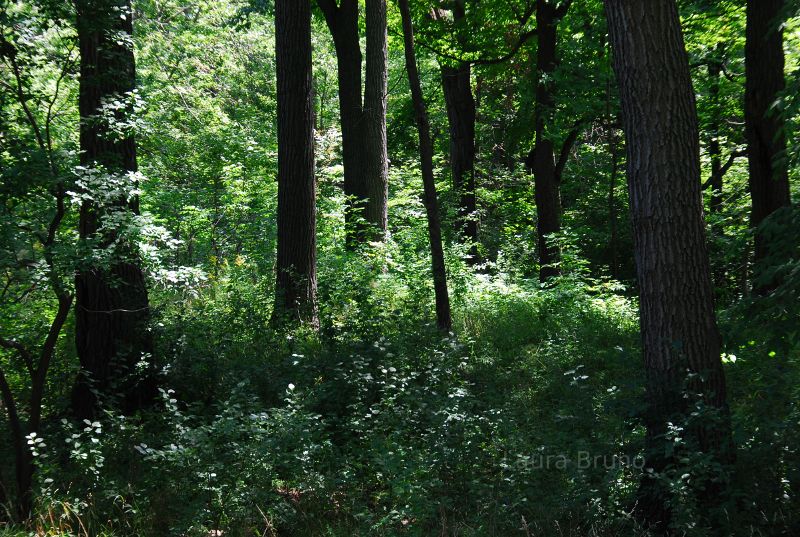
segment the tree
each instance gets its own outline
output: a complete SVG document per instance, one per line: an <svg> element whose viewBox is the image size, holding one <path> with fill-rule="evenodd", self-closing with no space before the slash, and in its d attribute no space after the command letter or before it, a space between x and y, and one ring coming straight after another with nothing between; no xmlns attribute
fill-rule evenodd
<svg viewBox="0 0 800 537"><path fill-rule="evenodd" d="M783 37L780 20L784 7L784 0L748 0L746 9L745 84L745 126L749 167L749 183L752 202L751 224L755 229L770 215L778 209L790 205L790 194L787 168L781 160L786 149L786 142L783 121L778 113L770 110L785 86L784 67ZM768 255L769 246L763 234L757 232L755 238L755 261L761 261Z"/></svg>
<svg viewBox="0 0 800 537"><path fill-rule="evenodd" d="M466 0L457 0L442 7L435 7L431 12L432 19L438 23L433 32L434 36L444 29L449 31L449 43L439 43L437 48L421 42L436 53L440 65L442 89L445 99L449 131L449 151L453 187L458 196L458 226L461 237L471 245L469 262L474 265L480 261L478 249L478 223L475 166L477 149L476 144L476 133L477 107L472 85L473 66L501 65L513 59L530 37L535 36L535 30L526 30L525 27L534 12L535 3L493 5L484 5ZM497 26L506 27L503 32L497 32ZM458 54L453 53L453 48L458 49Z"/></svg>
<svg viewBox="0 0 800 537"><path fill-rule="evenodd" d="M366 0L366 59L365 80L362 93L362 57L359 34L359 0L341 0L337 6L336 0L317 0L333 38L337 57L340 116L342 135L344 175L344 193L350 198L346 212L346 224L348 231L348 247L372 238L381 238L387 229L388 171L386 120L388 65L386 0ZM367 227L375 228L377 235L367 233Z"/></svg>
<svg viewBox="0 0 800 537"><path fill-rule="evenodd" d="M0 161L3 188L0 195L0 267L4 281L0 293L0 411L8 419L16 492L13 498L0 477L0 503L15 507L7 513L23 521L30 516L33 505L34 451L40 446L47 391L52 382L50 371L58 353L59 340L71 309L74 296L70 285L72 260L75 256L74 239L66 229L70 205L67 192L71 185L70 161L62 150L63 126L53 110L70 102L65 81L74 74L77 61L68 5L31 3L12 13L0 9L0 74L9 76L0 77L0 121L4 135L0 141L3 151ZM37 31L48 19L56 30L49 39L26 39L22 32ZM50 84L34 85L37 76L50 80ZM44 72L36 69L46 65Z"/></svg>
<svg viewBox="0 0 800 537"><path fill-rule="evenodd" d="M719 56L724 48L719 43L716 47L716 53L708 60L707 69L710 82L709 86L711 114L710 137L708 144L708 151L711 161L711 176L709 180L709 185L712 190L712 196L710 206L711 212L720 212L722 207L723 174L722 170L720 136L722 118L720 108L720 81L722 74L722 60Z"/></svg>
<svg viewBox="0 0 800 537"><path fill-rule="evenodd" d="M557 6L546 0L537 0L536 14L537 30L536 72L537 76L535 104L535 139L534 146L526 158L526 168L534 176L537 213L537 229L540 266L540 280L545 281L559 273L557 265L559 256L557 248L549 243L549 235L561 231L561 208L560 185L562 172L571 148L580 132L577 125L567 137L557 157L554 153L555 149L553 141L546 131L553 118L555 103L555 87L553 76L557 66L557 41L558 23L566 14L572 1L566 1Z"/></svg>
<svg viewBox="0 0 800 537"><path fill-rule="evenodd" d="M442 87L445 99L449 127L450 149L450 164L454 189L459 197L458 217L461 236L472 245L470 252L470 263L478 262L478 229L475 174L475 161L476 153L475 136L476 106L471 85L472 64L468 61L455 61L445 58L440 59ZM463 21L466 15L465 8L466 0L459 0L453 3L451 11L455 24ZM463 28L459 28L457 37L462 44L465 40ZM440 19L445 19L443 10L435 9L434 16Z"/></svg>
<svg viewBox="0 0 800 537"><path fill-rule="evenodd" d="M108 251L113 259L107 265L91 264L79 268L75 281L76 299L75 304L76 346L81 368L72 395L73 410L77 418L87 419L96 413L100 398L119 397L123 412L132 412L152 401L156 394L155 378L149 366L143 378L137 378L136 365L152 355L153 347L148 325L150 314L145 278L133 247L121 234L117 221L139 213L138 197L129 195L137 169L136 145L133 133L128 125L135 82L135 65L132 44L132 14L130 0L76 0L77 26L80 54L80 76L79 99L81 164L87 171L87 184L99 177L101 182L86 186L80 213L79 231L82 241Z"/></svg>
<svg viewBox="0 0 800 537"><path fill-rule="evenodd" d="M315 328L319 326L316 291L316 217L315 213L316 191L314 168L314 106L312 88L311 23L310 0L277 0L275 7L278 127L278 212L277 267L275 305L272 321L278 324L290 320L302 321Z"/></svg>
<svg viewBox="0 0 800 537"><path fill-rule="evenodd" d="M658 475L676 461L665 436L670 423L687 424L685 434L689 444L721 463L730 462L733 454L724 375L720 357L720 338L716 323L701 201L698 125L694 97L678 12L674 0L607 0L605 4L617 78L619 83L627 153L627 167L640 301L640 314L648 406L646 414L646 465ZM668 491L654 478L644 477L640 487L638 508L648 523L666 528L669 522ZM699 417L699 423L686 420L696 403L685 396L684 381L690 394L699 394L702 405L718 414L718 422ZM705 481L697 493L705 504L715 501L720 490Z"/></svg>
<svg viewBox="0 0 800 537"><path fill-rule="evenodd" d="M427 109L423 96L414 48L414 32L408 0L398 0L402 21L405 59L419 139L419 145L424 192L423 200L426 210L431 251L437 320L438 327L444 331L450 331L452 323L441 235L441 229L433 166L433 146Z"/></svg>

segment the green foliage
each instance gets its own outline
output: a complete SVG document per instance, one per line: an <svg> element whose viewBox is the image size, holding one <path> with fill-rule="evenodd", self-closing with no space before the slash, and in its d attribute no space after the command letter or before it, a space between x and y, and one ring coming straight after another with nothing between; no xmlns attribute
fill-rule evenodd
<svg viewBox="0 0 800 537"><path fill-rule="evenodd" d="M3 54L0 77L0 338L39 350L57 311L58 293L72 294L76 269L106 267L122 259L142 260L147 273L162 394L158 406L126 418L110 407L95 421L77 423L65 418L77 367L71 316L62 328L47 381L41 429L25 439L36 463L35 512L27 526L8 526L0 509L0 535L160 536L349 535L647 535L633 519L644 445L644 395L623 143L601 1L574 2L560 26L556 108L547 132L558 149L575 127L581 131L567 159L561 186L563 231L550 238L562 251L560 276L544 287L538 283L535 191L522 162L532 143L535 37L514 45L535 27L531 2L469 2L465 20L430 18L433 2L414 3L421 75L430 110L454 323L453 334L442 334L435 329L428 235L397 13L390 3L388 140L390 158L389 237L346 251L336 60L331 37L318 12L313 21L320 330L275 331L270 325L274 286L277 151L273 1L145 0L134 1L138 91L106 103L133 111L114 128L135 130L141 173L125 176L78 164L77 66L71 2L0 2ZM725 173L722 210L706 215L738 460L730 476L684 439L686 428L719 418L694 399L686 422L675 421L666 438L680 460L653 477L673 491L674 532L681 535L711 535L713 519L730 535L790 535L798 529L800 338L798 332L798 210L789 207L768 218L761 230L772 244L771 257L753 267L746 165L741 158ZM704 182L710 173L711 124L719 118L723 161L743 143L743 11L737 2L685 1L680 4L698 103ZM469 267L456 231L457 199L448 166L448 120L441 90L441 64L473 60L473 92L478 102L476 175L482 266ZM798 19L792 12L786 27L788 88L774 108L787 119L793 195L797 195ZM126 199L141 196L142 215L111 205L98 235L78 240L77 224L80 202ZM29 418L30 370L14 346L1 347L0 366L25 418ZM708 513L694 501L697 486L720 476L730 480L730 496L721 513ZM0 465L0 499L15 501L13 464ZM720 60L725 69L716 98L710 92L709 60ZM10 429L0 426L0 461L13 460ZM772 290L762 297L749 294L756 278ZM62 198L65 212L47 236Z"/></svg>

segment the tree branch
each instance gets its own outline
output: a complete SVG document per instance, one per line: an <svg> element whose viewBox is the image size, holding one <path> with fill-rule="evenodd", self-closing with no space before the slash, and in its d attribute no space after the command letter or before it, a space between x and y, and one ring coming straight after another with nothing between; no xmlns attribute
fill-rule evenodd
<svg viewBox="0 0 800 537"><path fill-rule="evenodd" d="M440 57L463 63L469 63L473 65L495 65L509 60L515 56L521 48L529 39L538 34L535 28L521 35L519 40L514 45L509 52L499 57L493 58L479 58L471 59L449 53L441 50L418 39L416 44ZM399 36L400 34L393 30L393 35Z"/></svg>
<svg viewBox="0 0 800 537"><path fill-rule="evenodd" d="M469 63L473 65L495 65L509 60L515 56L526 42L532 37L538 34L535 28L521 34L516 42L507 53L495 58L482 58L470 59L448 53L428 44L421 40L417 39L416 44L440 57L463 63ZM531 2L523 13L517 16L517 22L520 27L524 26L535 12L535 2ZM442 20L442 8L434 8L432 13L434 20ZM400 35L394 30L393 35Z"/></svg>
<svg viewBox="0 0 800 537"><path fill-rule="evenodd" d="M582 120L578 120L572 130L568 134L562 145L557 163L555 169L555 175L557 183L560 183L563 172L570 153L581 132L584 121Z"/></svg>
<svg viewBox="0 0 800 537"><path fill-rule="evenodd" d="M317 0L317 4L320 9L325 17L329 22L335 17L338 10L339 9L335 0Z"/></svg>
<svg viewBox="0 0 800 537"><path fill-rule="evenodd" d="M18 100L34 132L38 144L41 150L46 152L46 145L42 134L34 115L28 106L23 89L22 75L16 57L16 51L12 44L7 41L4 36L0 36L0 43L3 51L2 56L7 59L12 69L16 83L16 91Z"/></svg>
<svg viewBox="0 0 800 537"><path fill-rule="evenodd" d="M1 337L0 338L0 347L10 350L15 350L24 361L29 374L33 377L35 372L32 355L28 349L23 345L15 340L11 340Z"/></svg>
<svg viewBox="0 0 800 537"><path fill-rule="evenodd" d="M41 409L47 373L52 359L59 336L69 314L72 302L72 296L59 296L59 305L57 313L51 324L49 331L41 350L39 360L33 377L30 408L29 428L34 432L38 430L41 417Z"/></svg>
<svg viewBox="0 0 800 537"><path fill-rule="evenodd" d="M712 174L706 182L702 185L701 189L704 191L711 187L711 185L722 178L732 166L738 157L746 156L747 154L746 150L736 150L730 154L727 161L719 170L717 174Z"/></svg>
<svg viewBox="0 0 800 537"><path fill-rule="evenodd" d="M0 369L0 393L2 400L7 412L13 440L16 449L18 450L23 446L22 442L24 437L21 423L14 398L9 385L1 367Z"/></svg>
<svg viewBox="0 0 800 537"><path fill-rule="evenodd" d="M561 19L565 16L571 5L573 0L565 0L558 6L555 12L555 18Z"/></svg>
<svg viewBox="0 0 800 537"><path fill-rule="evenodd" d="M52 99L49 101L45 121L45 133L48 156L51 172L55 173L55 169L52 157L51 123L53 118L53 108L58 98L61 85L67 74L73 62L72 54L74 50L74 45L71 45L67 51L63 67L57 79Z"/></svg>

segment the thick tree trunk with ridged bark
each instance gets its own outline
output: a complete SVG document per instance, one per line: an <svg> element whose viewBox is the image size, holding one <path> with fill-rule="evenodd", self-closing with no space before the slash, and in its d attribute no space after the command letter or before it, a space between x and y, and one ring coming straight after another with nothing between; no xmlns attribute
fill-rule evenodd
<svg viewBox="0 0 800 537"><path fill-rule="evenodd" d="M72 396L73 411L79 419L91 418L97 411L98 397L116 399L123 412L130 413L153 401L156 395L155 377L151 367L137 373L137 365L145 356L149 359L153 349L148 323L150 316L147 290L143 273L132 247L123 245L120 260L113 261L110 267L81 267L76 276L76 300L75 304L76 346L81 368ZM80 59L79 99L81 164L87 168L99 166L109 173L121 176L137 170L135 139L131 132L116 133L112 122L125 120L131 112L130 106L111 114L112 121L100 114L107 101L123 99L135 89L135 65L132 44L132 16L130 0L78 0L76 4ZM89 200L81 206L79 228L81 239L95 238L109 212L125 210L138 214L138 198L103 203ZM101 244L108 246L115 238L114 231L102 231Z"/></svg>
<svg viewBox="0 0 800 537"><path fill-rule="evenodd" d="M778 209L790 205L790 193L787 167L779 160L786 148L783 122L777 114L770 109L785 86L783 36L780 26L784 0L747 0L745 60L746 85L745 92L745 117L749 167L749 183L752 202L751 225L756 228L770 215ZM757 233L755 239L755 262L759 261L769 254L769 246L762 234Z"/></svg>
<svg viewBox="0 0 800 537"><path fill-rule="evenodd" d="M456 67L441 66L442 84L448 116L450 143L450 163L452 172L453 186L458 194L458 204L459 230L463 239L472 244L470 251L470 263L479 262L477 249L478 237L478 227L476 199L475 166L475 132L476 108L471 87L471 65L465 61Z"/></svg>
<svg viewBox="0 0 800 537"><path fill-rule="evenodd" d="M315 210L316 188L314 170L314 105L312 86L311 10L310 0L277 0L275 6L278 131L278 164L277 265L275 306L272 322L278 326L300 322L318 328L316 268L316 219Z"/></svg>
<svg viewBox="0 0 800 537"><path fill-rule="evenodd" d="M420 79L415 56L413 27L408 0L398 0L402 21L406 70L408 75L419 138L420 157L424 191L423 200L426 210L431 251L437 322L438 328L448 333L452 326L451 314L441 234L441 229L437 196L433 171L433 146L427 109L422 92Z"/></svg>
<svg viewBox="0 0 800 537"><path fill-rule="evenodd" d="M364 182L367 201L364 208L364 217L368 224L377 230L377 235L367 237L381 240L387 229L388 221L388 164L386 118L388 90L388 49L387 26L387 7L386 0L366 0L366 55L364 101L362 116L365 132L363 147L365 152L364 161Z"/></svg>
<svg viewBox="0 0 800 537"><path fill-rule="evenodd" d="M387 229L388 171L386 120L388 61L386 0L366 0L366 54L365 77L362 92L362 57L359 34L359 0L340 0L338 6L335 0L318 0L318 4L324 15L335 44L337 59L340 114L342 134L344 178L344 192L349 199L345 215L348 247L352 248L365 240L382 239Z"/></svg>
<svg viewBox="0 0 800 537"><path fill-rule="evenodd" d="M628 175L637 275L640 292L640 319L647 384L646 441L646 466L660 473L676 460L670 454L671 441L664 438L670 423L684 425L695 402L689 394L698 394L704 406L717 414L718 420L695 418L682 433L688 444L723 464L731 461L733 453L724 374L720 357L720 338L716 324L701 198L698 125L694 97L677 8L674 0L606 0L605 4L617 78L619 83L627 152ZM666 528L669 522L668 491L655 479L643 477L637 507L646 523ZM719 500L720 486L705 482L706 489L697 493L704 506Z"/></svg>

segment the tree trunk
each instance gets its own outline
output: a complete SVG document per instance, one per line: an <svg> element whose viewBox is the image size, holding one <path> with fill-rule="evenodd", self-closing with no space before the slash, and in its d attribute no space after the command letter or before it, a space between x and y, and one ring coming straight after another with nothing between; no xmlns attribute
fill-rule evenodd
<svg viewBox="0 0 800 537"><path fill-rule="evenodd" d="M388 67L386 0L366 0L366 77L362 100L362 58L359 35L359 0L341 0L338 6L334 0L317 0L333 38L337 57L340 116L342 135L344 178L344 194L349 197L346 210L347 246L352 249L359 243L369 240L382 238L387 229L388 173L386 118ZM377 233L369 233L370 228Z"/></svg>
<svg viewBox="0 0 800 537"><path fill-rule="evenodd" d="M7 413L14 450L17 497L16 514L19 520L27 520L31 515L33 504L32 484L35 469L31 449L25 440L29 434L40 432L43 398L49 369L59 337L72 305L72 296L58 293L58 309L39 354L38 361L34 362L33 354L23 346L1 339L0 346L9 349L15 349L27 365L30 378L30 400L27 423L23 423L18 406L2 368L0 368L0 400ZM63 214L56 214L56 222L60 222Z"/></svg>
<svg viewBox="0 0 800 537"><path fill-rule="evenodd" d="M749 167L749 183L752 201L751 225L756 228L774 211L791 203L787 168L779 159L786 148L786 143L782 119L770 108L785 87L784 68L783 35L780 25L780 18L784 5L784 0L747 0L745 60L746 85L745 92L745 114ZM755 233L755 262L763 260L768 254L768 242L762 234Z"/></svg>
<svg viewBox="0 0 800 537"><path fill-rule="evenodd" d="M447 332L451 329L452 323L441 235L441 230L436 189L433 171L433 147L427 110L424 100L415 56L413 28L408 0L397 0L401 11L404 45L405 61L418 131L424 194L423 200L426 209L431 250L437 320L437 324L440 329Z"/></svg>
<svg viewBox="0 0 800 537"><path fill-rule="evenodd" d="M712 214L718 215L722 212L723 204L723 180L724 172L722 162L720 135L722 120L722 112L720 98L720 87L723 65L723 46L718 43L714 54L709 60L707 67L709 79L709 88L711 111L710 138L708 144L708 151L711 163L711 176L708 183L711 193L709 209ZM724 289L726 280L725 264L721 261L724 255L718 241L714 240L710 246L711 257L718 261L712 270L715 289ZM724 237L725 230L719 218L712 220L711 229L712 235Z"/></svg>
<svg viewBox="0 0 800 537"><path fill-rule="evenodd" d="M715 55L709 62L707 66L710 84L709 89L711 104L711 113L710 138L708 148L711 164L711 175L710 188L712 189L710 207L711 213L719 213L722 208L722 193L723 185L720 136L721 121L720 82L722 71L722 59ZM721 53L721 48L717 45L717 53Z"/></svg>
<svg viewBox="0 0 800 537"><path fill-rule="evenodd" d="M373 239L382 240L387 229L388 219L388 164L386 118L388 90L388 52L387 29L387 9L386 0L366 0L366 76L362 120L365 130L365 137L361 142L364 153L364 182L367 201L364 210L364 217L367 222L377 233L368 237Z"/></svg>
<svg viewBox="0 0 800 537"><path fill-rule="evenodd" d="M19 520L25 520L30 516L32 505L32 491L33 463L30 452L26 443L22 420L21 420L13 394L2 369L0 369L0 393L8 418L14 453L16 486L18 494L16 509L16 515Z"/></svg>
<svg viewBox="0 0 800 537"><path fill-rule="evenodd" d="M540 268L540 280L543 282L558 274L559 250L548 239L549 235L560 231L561 206L559 178L557 175L553 141L547 137L546 127L552 120L555 103L555 87L552 76L557 66L557 28L559 20L563 15L555 6L546 0L537 0L537 59L536 63L537 75L537 83L535 101L535 144L526 161L528 172L534 175L535 199L537 210L537 231Z"/></svg>
<svg viewBox="0 0 800 537"><path fill-rule="evenodd" d="M153 401L156 395L155 375L150 367L143 377L137 379L136 366L144 356L150 358L153 348L148 326L150 315L147 290L143 273L129 244L120 257L128 258L112 262L111 267L90 267L81 269L76 276L76 346L81 368L72 396L73 411L78 419L88 419L97 412L98 394L103 398L118 398L122 412L130 413ZM105 100L123 98L135 89L135 62L131 43L115 36L116 32L129 39L132 34L132 16L130 0L77 0L77 24L80 52L80 75L79 96L81 164L86 167L102 166L107 173L119 175L137 171L135 140L131 132L118 133L101 114ZM89 239L97 234L107 213L122 208L138 214L138 199L120 199L110 206L88 201L81 206L79 228L81 239ZM115 112L111 123L125 120L132 110L128 108ZM114 238L114 232L104 232L101 243L108 246Z"/></svg>
<svg viewBox="0 0 800 537"><path fill-rule="evenodd" d="M470 249L470 264L475 264L479 262L477 247L478 241L478 225L476 201L475 167L476 147L475 135L476 105L471 86L471 64L467 62L459 62L454 65L448 65L440 60L441 66L442 85L449 125L450 159L453 187L458 194L458 208L459 230L462 238L472 245ZM458 22L466 16L463 1L454 2L451 8L454 20ZM461 43L467 41L463 35L456 36Z"/></svg>
<svg viewBox="0 0 800 537"><path fill-rule="evenodd" d="M618 142L616 128L611 126L609 146L611 161L611 171L609 179L608 206L609 228L610 274L612 279L617 279L619 274L618 270L617 235L617 217L616 194L615 192L619 167L619 163Z"/></svg>
<svg viewBox="0 0 800 537"><path fill-rule="evenodd" d="M316 291L316 234L314 157L311 34L311 11L310 0L277 0L275 6L278 127L278 164L277 265L275 307L273 314L273 324L280 325L290 322L304 322L315 328L319 327Z"/></svg>
<svg viewBox="0 0 800 537"><path fill-rule="evenodd" d="M673 443L664 437L671 423L687 426L682 435L690 447L710 455L716 462L729 463L733 456L724 374L720 358L720 338L716 323L701 200L699 140L695 103L677 7L674 0L605 0L615 71L620 89L627 153L627 161L637 274L640 291L640 314L648 405L646 416L646 465L659 474L676 460L668 455ZM644 477L639 492L638 512L648 524L667 528L670 519L668 491L656 479ZM686 424L694 402L684 397L687 393L700 394L705 407L718 414L718 421L702 417ZM705 491L698 490L698 498L705 506L718 500L722 486L704 481Z"/></svg>
<svg viewBox="0 0 800 537"><path fill-rule="evenodd" d="M456 67L441 66L442 86L448 115L450 144L450 163L452 172L453 186L458 194L459 204L458 210L459 230L462 238L470 244L470 263L474 264L479 261L477 249L478 237L478 222L477 218L475 172L475 133L476 107L471 88L471 65L464 61Z"/></svg>

